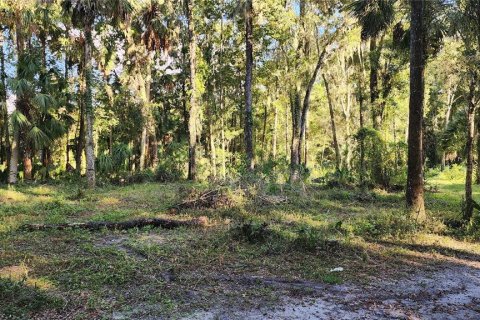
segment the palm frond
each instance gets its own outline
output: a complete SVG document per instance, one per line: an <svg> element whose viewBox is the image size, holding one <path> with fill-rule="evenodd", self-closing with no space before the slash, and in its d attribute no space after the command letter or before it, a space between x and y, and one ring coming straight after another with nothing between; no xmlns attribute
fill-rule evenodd
<svg viewBox="0 0 480 320"><path fill-rule="evenodd" d="M37 150L49 145L51 143L51 139L42 130L36 126L33 126L30 130L27 135L27 139L34 145Z"/></svg>
<svg viewBox="0 0 480 320"><path fill-rule="evenodd" d="M356 0L347 6L347 10L351 11L360 23L362 30L362 38L365 39L376 37L392 23L394 18L395 12L394 8L395 0Z"/></svg>
<svg viewBox="0 0 480 320"><path fill-rule="evenodd" d="M22 129L30 126L31 125L29 121L25 115L21 112L18 110L14 110L10 116L10 117L12 124L15 129Z"/></svg>
<svg viewBox="0 0 480 320"><path fill-rule="evenodd" d="M55 103L55 99L50 95L48 94L38 93L32 100L34 104L34 105L38 107L42 113L48 113Z"/></svg>

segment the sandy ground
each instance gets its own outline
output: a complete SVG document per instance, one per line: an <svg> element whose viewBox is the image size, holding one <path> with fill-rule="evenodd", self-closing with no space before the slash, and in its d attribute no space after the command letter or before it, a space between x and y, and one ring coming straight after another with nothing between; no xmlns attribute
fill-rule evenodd
<svg viewBox="0 0 480 320"><path fill-rule="evenodd" d="M195 320L206 319L315 319L480 319L480 263L473 262L468 264L451 263L440 266L434 270L417 272L398 280L382 280L366 285L345 284L341 285L327 285L308 283L290 283L269 279L265 279L264 283L276 287L294 286L308 288L313 292L311 297L297 299L285 296L277 306L248 310L222 305L210 310L193 313L183 318Z"/></svg>

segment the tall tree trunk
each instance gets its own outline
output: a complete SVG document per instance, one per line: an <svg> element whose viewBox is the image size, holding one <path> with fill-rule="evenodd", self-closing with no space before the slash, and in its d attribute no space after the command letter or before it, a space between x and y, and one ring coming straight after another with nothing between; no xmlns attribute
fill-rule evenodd
<svg viewBox="0 0 480 320"><path fill-rule="evenodd" d="M247 167L249 170L253 171L255 166L254 159L253 134L253 124L252 101L252 88L253 56L253 0L246 0L245 15L245 28L246 32L245 37L246 47L245 51L246 57L245 95L245 123L244 136L246 149Z"/></svg>
<svg viewBox="0 0 480 320"><path fill-rule="evenodd" d="M473 150L475 127L475 105L474 100L476 83L478 80L475 72L472 72L467 99L468 106L467 107L467 130L466 153L466 171L465 194L465 204L463 216L464 219L467 223L472 218L474 206L472 194L473 165Z"/></svg>
<svg viewBox="0 0 480 320"><path fill-rule="evenodd" d="M379 110L378 101L379 96L378 83L378 72L379 66L380 50L381 46L377 46L377 40L374 36L370 40L370 85L370 100L372 116L372 122L374 130L380 130L381 124L381 118ZM381 146L377 144L373 146L374 150L373 151L375 155L372 165L373 174L373 178L376 183L380 185L384 185L382 162Z"/></svg>
<svg viewBox="0 0 480 320"><path fill-rule="evenodd" d="M82 167L82 155L84 150L85 140L85 91L84 71L82 69L80 79L81 77L79 88L80 94L78 98L79 111L78 122L77 127L78 125L78 135L76 141L75 160L76 166L76 170L79 175L82 171L81 165Z"/></svg>
<svg viewBox="0 0 480 320"><path fill-rule="evenodd" d="M299 150L299 154L302 154L300 149L302 145L306 131L307 117L310 105L310 99L312 90L317 78L318 73L323 63L326 54L326 50L323 50L320 54L317 60L317 63L307 85L304 98L303 100L303 104L301 112L300 125L300 133Z"/></svg>
<svg viewBox="0 0 480 320"><path fill-rule="evenodd" d="M16 184L18 181L18 163L20 155L20 129L17 125L13 125L13 139L11 147L11 152L9 174L9 178L8 180L9 184ZM17 16L16 23L16 39L17 55L19 60L23 55L25 46L23 34L23 27L22 20ZM16 108L18 111L22 111L22 105L24 101L23 97L17 96L16 104ZM21 63L17 63L17 75L21 73L20 67Z"/></svg>
<svg viewBox="0 0 480 320"><path fill-rule="evenodd" d="M225 127L224 112L225 102L224 93L223 74L221 71L219 75L220 81L220 91L219 89L220 97L220 113L221 139L222 157L221 161L222 171L222 178L225 179L226 177L226 153L227 151L225 139ZM220 24L220 47L219 64L222 65L223 63L223 59L224 45L223 40L224 34L223 36L224 30L224 22L223 11L222 13ZM222 0L221 4L223 10L224 1Z"/></svg>
<svg viewBox="0 0 480 320"><path fill-rule="evenodd" d="M374 129L379 130L380 123L378 115L378 112L376 104L379 97L378 82L379 54L377 46L377 40L374 36L370 40L370 53L369 51L370 59L370 84L369 82L370 88L370 99L372 115L372 123Z"/></svg>
<svg viewBox="0 0 480 320"><path fill-rule="evenodd" d="M212 174L213 178L217 178L217 158L216 153L215 138L213 130L213 123L212 119L213 117L211 114L211 119L209 125L209 135L210 153L212 170Z"/></svg>
<svg viewBox="0 0 480 320"><path fill-rule="evenodd" d="M336 171L340 170L341 162L341 158L340 151L338 143L337 136L335 121L334 109L329 88L329 85L327 80L324 74L322 74L322 77L324 82L329 108L330 117L332 134L333 143L335 151L335 159Z"/></svg>
<svg viewBox="0 0 480 320"><path fill-rule="evenodd" d="M139 167L140 171L145 170L147 165L146 162L147 161L149 128L152 124L150 109L151 97L150 91L151 75L151 55L147 51L147 57L145 62L146 66L146 77L144 77L139 70L139 72L140 94L142 102L142 109L143 123L141 135L140 152L140 160Z"/></svg>
<svg viewBox="0 0 480 320"><path fill-rule="evenodd" d="M410 51L410 90L409 113L408 140L408 169L407 178L406 201L412 217L418 221L424 221L426 218L424 202L423 163L423 119L424 97L424 68L425 64L424 51L424 24L423 20L425 0L411 0L411 28Z"/></svg>
<svg viewBox="0 0 480 320"><path fill-rule="evenodd" d="M66 85L65 94L65 103L67 107L70 105L69 76L68 55L67 51L66 53L65 51L64 70L64 77ZM66 130L66 147L65 145L66 159L65 169L68 173L69 172L71 167L70 163L70 159L69 150L70 152L69 143L69 133L70 127L67 127Z"/></svg>
<svg viewBox="0 0 480 320"><path fill-rule="evenodd" d="M288 159L289 157L289 134L288 136L289 128L289 120L288 113L289 115L288 108L285 108L285 158Z"/></svg>
<svg viewBox="0 0 480 320"><path fill-rule="evenodd" d="M278 110L277 105L278 104L274 103L274 120L272 138L272 159L275 160L276 160L277 152L277 137L278 117Z"/></svg>
<svg viewBox="0 0 480 320"><path fill-rule="evenodd" d="M96 184L95 169L95 157L94 150L95 146L94 141L93 125L94 119L94 114L92 96L92 64L91 49L93 45L92 34L92 26L86 23L85 28L84 60L85 84L85 97L84 101L85 107L86 129L86 143L85 148L87 168L86 169L87 183L89 188L94 188Z"/></svg>
<svg viewBox="0 0 480 320"><path fill-rule="evenodd" d="M309 128L308 124L308 120L307 120L303 129L304 142L303 145L303 165L306 169L307 168L308 160L308 141L309 135L308 128ZM308 115L307 113L307 117L308 119Z"/></svg>
<svg viewBox="0 0 480 320"><path fill-rule="evenodd" d="M450 119L452 109L454 100L454 92L456 88L452 90L449 90L447 101L447 110L445 116L445 120L444 129L446 130L448 127ZM445 168L446 164L446 153L444 150L442 153L441 166L441 168L442 172ZM480 172L477 171L477 180L480 179L480 175L479 177ZM480 166L480 161L478 163Z"/></svg>
<svg viewBox="0 0 480 320"><path fill-rule="evenodd" d="M292 118L292 135L290 155L290 182L295 182L299 180L300 176L300 154L301 150L300 146L301 126L301 104L300 91L298 87L297 87L292 95L290 99Z"/></svg>
<svg viewBox="0 0 480 320"><path fill-rule="evenodd" d="M7 105L6 77L5 68L5 54L3 50L3 44L4 40L3 33L0 33L0 104L2 104L1 113L3 124L3 131L1 132L0 141L4 138L4 149L0 151L2 154L2 161L5 156L7 171L9 167L10 155L10 151L11 147L10 144L9 121Z"/></svg>
<svg viewBox="0 0 480 320"><path fill-rule="evenodd" d="M261 159L263 163L264 158L266 155L266 139L267 129L268 111L269 107L270 109L272 98L271 96L268 92L267 101L264 105L264 116L263 123L262 142L262 150Z"/></svg>
<svg viewBox="0 0 480 320"><path fill-rule="evenodd" d="M194 0L187 0L188 31L189 37L189 53L190 75L190 108L188 125L189 137L189 155L188 178L190 180L195 181L197 176L196 169L196 146L198 133L197 126L198 113L196 82L196 37L193 11L194 5Z"/></svg>
<svg viewBox="0 0 480 320"><path fill-rule="evenodd" d="M359 104L359 114L360 130L364 129L365 125L364 120L364 100L365 102L364 93L364 87L363 82L364 84L363 77L365 76L365 72L363 54L361 45L358 50L360 59L360 71L357 91L357 95ZM365 179L365 141L362 135L360 138L360 167L359 172L360 182L363 186Z"/></svg>

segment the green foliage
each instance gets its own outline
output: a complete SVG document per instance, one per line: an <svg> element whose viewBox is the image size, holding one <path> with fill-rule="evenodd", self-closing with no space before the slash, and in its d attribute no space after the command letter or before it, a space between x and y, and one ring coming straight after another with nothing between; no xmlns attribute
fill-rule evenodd
<svg viewBox="0 0 480 320"><path fill-rule="evenodd" d="M419 226L408 214L397 212L393 213L385 212L377 212L374 214L368 214L367 216L356 219L350 223L351 227L350 231L355 235L371 238L394 237L394 238L401 237L419 230Z"/></svg>
<svg viewBox="0 0 480 320"><path fill-rule="evenodd" d="M264 222L255 222L252 220L249 221L236 226L231 230L233 237L239 239L243 239L249 242L253 243L262 242L268 239L272 234L271 230L268 228L268 224Z"/></svg>
<svg viewBox="0 0 480 320"><path fill-rule="evenodd" d="M112 154L102 154L97 157L97 170L101 173L107 174L118 173L127 170L128 161L132 153L131 149L127 145L123 144L115 144L112 149Z"/></svg>

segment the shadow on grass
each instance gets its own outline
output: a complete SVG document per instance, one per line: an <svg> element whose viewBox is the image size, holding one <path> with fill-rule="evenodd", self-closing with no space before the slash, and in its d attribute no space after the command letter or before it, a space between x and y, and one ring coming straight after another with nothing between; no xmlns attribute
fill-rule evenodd
<svg viewBox="0 0 480 320"><path fill-rule="evenodd" d="M434 245L414 244L402 243L390 241L384 241L380 240L375 242L388 247L398 247L409 250L414 251L421 253L438 253L444 256L466 260L474 262L480 262L480 255L468 251L451 248L444 247L439 245Z"/></svg>
<svg viewBox="0 0 480 320"><path fill-rule="evenodd" d="M20 280L20 281L4 278L0 278L0 313L13 318L17 317L20 319L27 319L29 314L39 312L48 309L59 309L62 305L62 300L51 296L46 292L36 287L29 285L24 281Z"/></svg>

